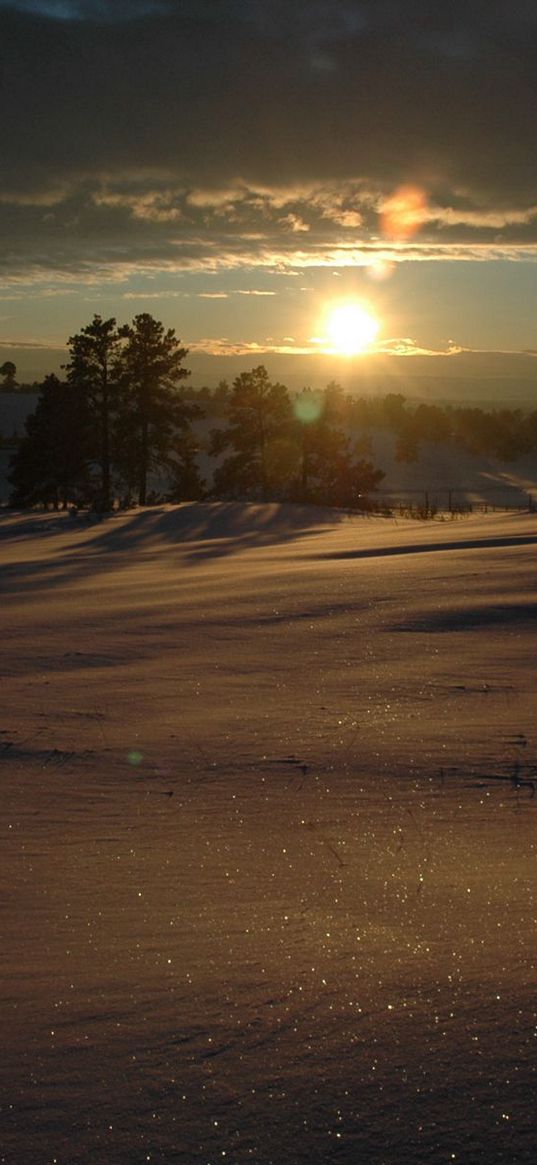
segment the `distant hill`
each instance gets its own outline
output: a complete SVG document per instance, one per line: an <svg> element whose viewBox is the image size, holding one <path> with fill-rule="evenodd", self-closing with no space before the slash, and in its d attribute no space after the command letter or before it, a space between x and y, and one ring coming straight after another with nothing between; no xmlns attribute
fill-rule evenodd
<svg viewBox="0 0 537 1165"><path fill-rule="evenodd" d="M266 365L270 378L284 383L292 391L299 391L306 385L315 389L324 388L331 381L336 381L348 392L354 395L384 395L390 392L401 392L406 398L438 402L477 403L490 406L523 404L537 409L537 357L531 353L458 353L448 356L401 356L377 355L357 357L353 359L323 355L290 355L254 352L237 356L211 356L195 351L188 356L187 365L191 370L191 383L197 387L203 384L213 387L222 379L231 381L242 372L260 364Z"/></svg>
<svg viewBox="0 0 537 1165"><path fill-rule="evenodd" d="M186 367L192 372L188 382L198 388L206 384L212 388L222 379L232 380L241 373L261 364L266 366L271 379L285 383L291 391L300 391L305 385L323 389L330 381L337 381L348 392L358 395L384 395L389 392L400 392L409 399L467 403L474 401L482 405L520 404L537 409L537 353L533 351L519 352L455 352L449 355L393 355L380 353L351 358L320 354L273 353L259 348L236 355L215 355L192 349L187 357ZM16 364L18 380L33 383L52 371L61 376L61 366L67 359L67 350L63 347L47 347L43 345L10 345L2 343L2 360L11 360Z"/></svg>

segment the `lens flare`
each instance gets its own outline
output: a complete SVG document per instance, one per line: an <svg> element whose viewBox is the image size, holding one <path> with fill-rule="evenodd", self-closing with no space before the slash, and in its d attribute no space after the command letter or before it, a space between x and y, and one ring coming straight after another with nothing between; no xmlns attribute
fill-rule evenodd
<svg viewBox="0 0 537 1165"><path fill-rule="evenodd" d="M420 187L411 185L403 185L396 190L384 203L381 214L382 233L387 237L397 241L403 241L409 239L418 231L425 220L427 209L427 200L424 192Z"/></svg>
<svg viewBox="0 0 537 1165"><path fill-rule="evenodd" d="M394 273L396 265L394 262L383 258L375 258L370 261L365 269L365 274L374 281L380 283L389 279Z"/></svg>
<svg viewBox="0 0 537 1165"><path fill-rule="evenodd" d="M319 419L322 411L323 402L321 397L310 392L304 392L295 399L293 406L296 418L304 424L313 424Z"/></svg>

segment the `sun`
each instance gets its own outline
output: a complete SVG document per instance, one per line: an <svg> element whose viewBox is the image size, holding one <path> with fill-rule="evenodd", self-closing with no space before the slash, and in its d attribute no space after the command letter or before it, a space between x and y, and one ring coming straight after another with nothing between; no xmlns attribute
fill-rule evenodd
<svg viewBox="0 0 537 1165"><path fill-rule="evenodd" d="M379 321L358 303L348 302L332 309L329 313L326 325L327 334L331 349L343 355L351 356L361 353L375 340L380 328Z"/></svg>

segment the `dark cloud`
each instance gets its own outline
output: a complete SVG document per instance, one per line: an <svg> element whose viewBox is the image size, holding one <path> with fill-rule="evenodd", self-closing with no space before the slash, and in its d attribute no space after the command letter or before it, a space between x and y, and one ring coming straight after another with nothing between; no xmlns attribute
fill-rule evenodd
<svg viewBox="0 0 537 1165"><path fill-rule="evenodd" d="M112 23L136 19L143 16L169 12L170 8L169 0L0 0L0 9L4 8L32 14L58 21L86 21Z"/></svg>
<svg viewBox="0 0 537 1165"><path fill-rule="evenodd" d="M537 236L537 210L475 208L467 198L452 206L445 200L423 206L420 232L405 243L404 252L381 237L382 208L391 205L382 192L359 183L313 184L281 188L240 184L226 188L198 187L181 188L140 175L121 182L110 178L80 183L72 190L51 190L48 194L24 196L0 206L0 271L12 281L48 278L52 269L71 279L124 278L132 271L221 269L239 267L361 266L401 259L529 258Z"/></svg>
<svg viewBox="0 0 537 1165"><path fill-rule="evenodd" d="M214 241L262 227L269 248L278 238L300 233L336 244L354 226L356 243L372 241L382 198L403 182L421 185L438 214L425 216L423 240L530 242L536 235L531 209L536 200L537 172L534 131L537 108L537 8L528 0L431 3L427 0L294 0L113 0L23 0L5 4L3 14L0 227L9 242L10 262L70 263L70 256L123 250L171 258L180 251L213 250ZM187 191L235 186L239 181L250 195L229 200L227 220L208 209L195 215ZM337 190L354 183L355 195L331 217L310 192L321 186L337 201ZM274 202L260 203L255 191L301 187L303 193L287 199L285 214L278 217Z"/></svg>

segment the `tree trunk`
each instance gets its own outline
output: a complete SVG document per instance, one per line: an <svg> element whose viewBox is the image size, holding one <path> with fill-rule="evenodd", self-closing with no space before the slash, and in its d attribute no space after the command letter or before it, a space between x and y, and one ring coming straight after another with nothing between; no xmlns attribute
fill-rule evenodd
<svg viewBox="0 0 537 1165"><path fill-rule="evenodd" d="M139 490L139 505L146 506L147 488L148 452L148 425L145 417L142 422L141 437L140 467Z"/></svg>
<svg viewBox="0 0 537 1165"><path fill-rule="evenodd" d="M102 507L103 511L108 512L111 508L110 454L109 393L107 371L106 366L103 373L102 396Z"/></svg>
<svg viewBox="0 0 537 1165"><path fill-rule="evenodd" d="M263 500L266 500L267 494L267 480L265 448L265 433L264 420L262 408L258 409L259 427L261 483Z"/></svg>
<svg viewBox="0 0 537 1165"><path fill-rule="evenodd" d="M306 431L304 431L302 438L302 460L301 483L302 501L307 498L309 479L309 452Z"/></svg>

